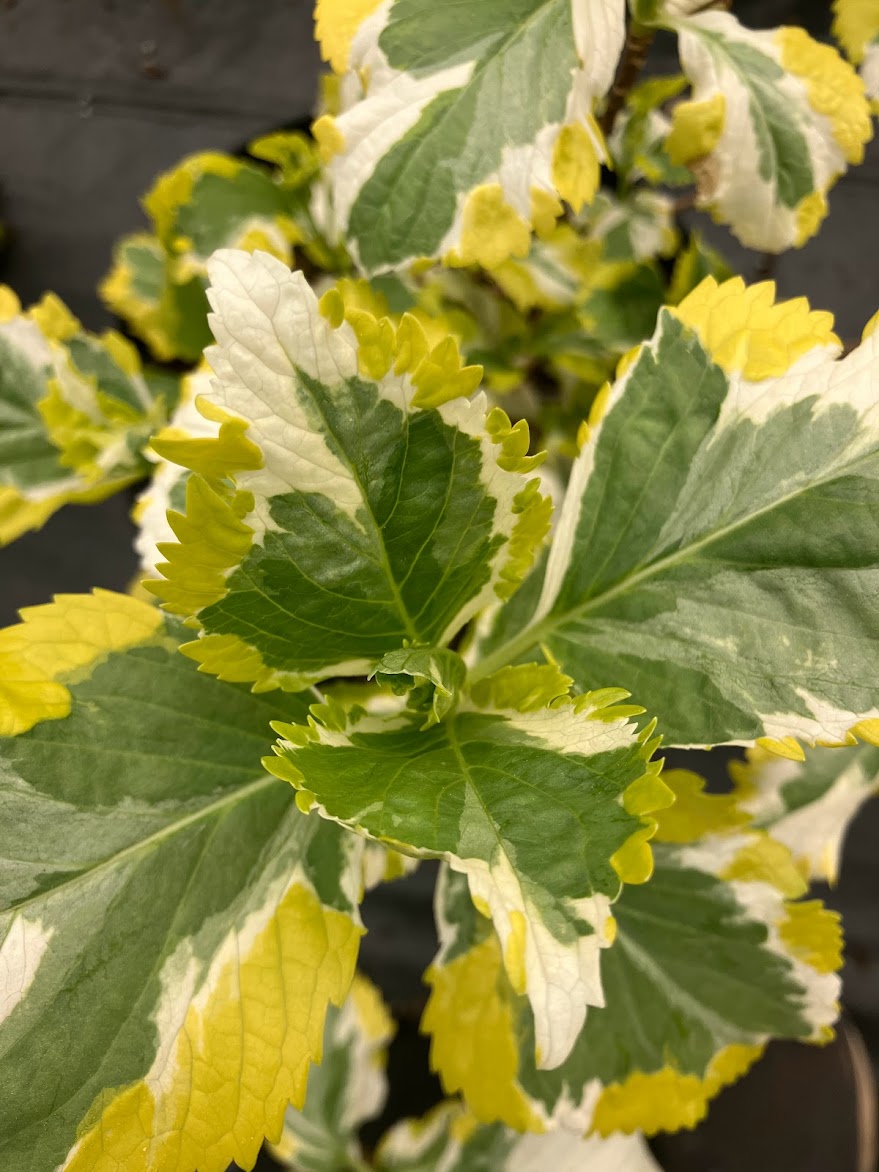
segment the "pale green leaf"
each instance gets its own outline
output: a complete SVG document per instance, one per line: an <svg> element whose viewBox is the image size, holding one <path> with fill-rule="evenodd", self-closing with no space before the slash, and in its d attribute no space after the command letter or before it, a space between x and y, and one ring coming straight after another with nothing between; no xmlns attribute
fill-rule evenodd
<svg viewBox="0 0 879 1172"><path fill-rule="evenodd" d="M424 731L410 714L370 715L360 708L347 712L337 702L314 708L308 725L275 724L281 738L265 766L300 789L300 802L356 830L417 855L443 858L464 875L474 896L497 924L511 981L531 1000L536 1020L536 1047L541 1065L554 1066L563 1061L581 1026L588 1005L602 1003L598 954L609 944L610 904L618 897L622 881L642 882L650 875L651 859L648 842L656 823L646 815L672 798L649 759L656 744L627 719L636 709L616 704L626 695L614 689L575 698L567 696L568 680L549 667L505 670L486 682L442 723Z"/></svg>
<svg viewBox="0 0 879 1172"><path fill-rule="evenodd" d="M562 198L578 208L595 194L604 147L592 117L592 103L609 89L623 41L625 5L621 0L482 0L478 5L414 0L351 6L343 0L322 0L318 7L318 36L336 71L343 71L344 108L337 117L323 116L314 127L326 157L336 228L363 270L376 273L424 256L443 256L454 263L491 265L527 252L532 223L542 227L562 212Z"/></svg>
<svg viewBox="0 0 879 1172"><path fill-rule="evenodd" d="M582 217L591 235L601 243L601 258L603 262L643 262L670 255L676 248L678 237L674 223L673 200L663 193L638 188L623 197L602 193Z"/></svg>
<svg viewBox="0 0 879 1172"><path fill-rule="evenodd" d="M879 409L875 390L879 334L873 333L843 359L829 314L809 312L803 300L774 305L772 285L745 286L737 279L720 286L709 278L674 310L663 310L653 339L640 349L594 412L592 433L574 467L552 547L542 593L528 619L519 605L516 632L503 618L475 672L483 675L516 658L533 659L543 647L581 689L618 683L655 714L667 743L689 745L769 741L792 753L790 737L821 744L851 743L853 736L873 741L879 709L879 650L875 602L879 588Z"/></svg>
<svg viewBox="0 0 879 1172"><path fill-rule="evenodd" d="M407 315L398 327L361 310L348 311L338 291L329 294L322 311L304 279L268 255L221 251L212 261L212 323L219 345L207 354L217 376L199 401L202 412L221 424L218 440L195 445L185 440L153 441L157 452L197 470L187 483L187 515L170 517L180 543L161 548L167 562L158 568L168 581L148 585L176 614L196 616L203 635L185 651L223 679L254 681L258 687L301 687L332 675L363 675L405 642L441 647L490 600L512 594L548 527L550 503L539 496L525 423L513 426L497 408L488 415L484 397L465 398L478 382L479 368L464 367L451 337L432 346L419 322Z"/></svg>
<svg viewBox="0 0 879 1172"><path fill-rule="evenodd" d="M0 633L3 732L0 743L0 1162L21 1172L168 1172L224 1172L230 1162L252 1167L264 1134L277 1140L289 1099L302 1104L309 1062L319 1059L326 1004L343 1002L353 972L359 940L360 853L358 839L321 820L302 817L288 788L258 768L272 717L303 713L304 702L292 697L265 698L209 678L177 652L180 629L153 607L121 595L65 596L24 613L24 623Z"/></svg>
<svg viewBox="0 0 879 1172"><path fill-rule="evenodd" d="M728 224L740 241L753 248L774 252L801 245L816 232L827 211L827 192L848 165L862 162L865 144L873 135L862 81L833 48L814 41L802 29L791 27L754 31L744 28L731 13L716 11L686 13L684 5L669 2L661 20L678 34L682 68L693 86L692 99L676 107L666 149L673 162L689 165L696 174L700 206L707 208L716 219Z"/></svg>

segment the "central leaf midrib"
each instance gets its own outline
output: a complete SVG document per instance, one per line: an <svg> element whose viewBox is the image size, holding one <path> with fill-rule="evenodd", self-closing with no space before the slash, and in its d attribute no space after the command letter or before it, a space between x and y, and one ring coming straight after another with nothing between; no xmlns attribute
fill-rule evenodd
<svg viewBox="0 0 879 1172"><path fill-rule="evenodd" d="M533 625L528 625L518 636L504 644L495 652L484 659L471 674L471 681L475 682L510 662L529 648L552 635L555 629L604 606L607 602L624 594L648 580L679 564L755 521L792 501L825 485L830 484L849 474L860 464L874 457L875 452L869 451L835 468L831 474L812 481L754 511L643 567L635 570L609 586L602 592L562 612L551 612Z"/></svg>
<svg viewBox="0 0 879 1172"><path fill-rule="evenodd" d="M121 864L140 853L148 851L195 823L209 818L226 807L231 807L274 785L285 784L272 776L264 775L244 785L235 787L221 797L168 824L161 829L88 867L78 872L69 879L46 890L40 891L22 900L13 902L0 911L0 915L11 913L14 917L29 906L45 902L61 891L70 888L102 871Z"/></svg>
<svg viewBox="0 0 879 1172"><path fill-rule="evenodd" d="M378 548L380 566L385 576L391 595L406 628L407 635L414 640L418 639L417 629L401 595L391 567L383 537L382 529L374 513L361 478L346 449L327 417L321 405L309 386L309 379L302 376L304 372L296 367L300 385L305 389L328 434L334 441L340 458L348 469L358 489L363 506L373 532L374 541ZM405 427L408 448L409 414L407 410L402 410ZM368 384L373 387L377 395L382 398L380 390L375 382ZM400 410L394 403L390 404Z"/></svg>

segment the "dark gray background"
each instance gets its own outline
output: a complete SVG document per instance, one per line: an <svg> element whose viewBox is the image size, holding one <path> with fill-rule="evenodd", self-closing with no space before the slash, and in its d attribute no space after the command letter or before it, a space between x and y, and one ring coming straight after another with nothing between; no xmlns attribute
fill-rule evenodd
<svg viewBox="0 0 879 1172"><path fill-rule="evenodd" d="M305 0L0 0L0 216L8 230L8 246L0 261L0 276L27 303L51 288L93 329L109 323L94 289L109 266L113 239L144 224L137 202L157 174L190 152L210 148L235 150L258 133L302 119L309 112L320 63L312 39L311 4ZM831 215L817 239L779 259L775 274L782 296L806 294L816 306L834 311L841 336L854 340L879 303L879 250L876 243L879 147L872 143L866 164L847 175L831 195ZM99 507L66 509L37 534L28 535L0 553L0 624L12 622L19 606L48 600L54 592L125 586L136 566L130 548L129 499L123 494ZM856 821L847 844L841 882L829 899L844 910L848 942L846 998L879 1055L879 805L877 801ZM408 918L402 940L398 916L381 900L371 906L366 958L370 969L382 970L388 991L398 998L410 997L433 946L430 925L420 917ZM753 0L734 7L751 26L801 23L818 36L827 35L830 5L822 0ZM747 277L755 273L759 259L739 248L721 229L705 228ZM428 872L411 888L398 887L391 903L424 902ZM673 47L660 45L654 59L660 68L674 69Z"/></svg>

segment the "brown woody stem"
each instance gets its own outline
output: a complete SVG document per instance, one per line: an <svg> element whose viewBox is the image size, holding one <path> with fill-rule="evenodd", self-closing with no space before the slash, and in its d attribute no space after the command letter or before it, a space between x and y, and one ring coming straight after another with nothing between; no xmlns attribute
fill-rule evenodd
<svg viewBox="0 0 879 1172"><path fill-rule="evenodd" d="M611 134L615 121L644 66L649 48L654 36L653 30L645 28L633 22L629 26L623 52L605 108L599 122L603 134L607 137Z"/></svg>

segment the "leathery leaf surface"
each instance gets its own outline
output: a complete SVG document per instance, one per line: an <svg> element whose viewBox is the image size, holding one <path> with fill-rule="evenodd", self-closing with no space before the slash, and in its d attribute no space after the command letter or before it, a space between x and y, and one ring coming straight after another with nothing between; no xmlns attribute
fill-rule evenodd
<svg viewBox="0 0 879 1172"><path fill-rule="evenodd" d="M624 371L593 408L591 434L574 466L538 600L528 622L515 598L510 617L501 613L484 643L477 676L516 656L532 660L542 646L584 690L613 681L656 714L666 743L685 745L767 742L781 752L803 757L796 737L812 745L879 741L879 386L879 334L873 331L844 359L829 314L812 312L803 300L774 304L771 284L746 288L738 278L719 286L709 277L674 309L662 310L654 337L627 360ZM539 594L532 582L525 597Z"/></svg>
<svg viewBox="0 0 879 1172"><path fill-rule="evenodd" d="M212 327L219 344L206 354L217 376L210 392L197 400L203 413L221 424L218 438L160 437L152 444L159 454L195 470L186 486L186 513L168 517L179 543L161 545L163 581L148 584L172 612L197 618L202 637L184 649L204 669L229 680L252 681L257 688L299 688L328 676L367 674L386 654L407 644L442 646L488 601L511 594L548 529L550 502L540 496L525 423L514 426L498 408L488 413L483 394L468 398L478 384L479 368L463 366L455 343L448 337L431 347L419 322L406 315L398 326L359 310L348 312L337 291L319 303L302 277L266 254L223 251L211 260Z"/></svg>
<svg viewBox="0 0 879 1172"><path fill-rule="evenodd" d="M682 68L693 86L690 99L675 107L671 132L665 140L666 151L674 163L688 164L696 174L699 203L749 247L776 252L805 243L817 230L828 211L827 191L849 165L863 162L865 144L873 135L863 81L833 47L817 43L801 28L789 27L755 31L743 27L731 13L718 11L679 15L681 6L669 4L670 14L663 19L678 35Z"/></svg>
<svg viewBox="0 0 879 1172"><path fill-rule="evenodd" d="M362 932L356 907L361 875L358 839L328 822L301 815L289 787L266 776L258 764L273 716L302 714L302 700L277 694L270 700L208 677L177 652L180 630L154 608L125 596L98 592L29 609L20 625L0 632L0 677L2 684L0 762L0 1162L25 1172L224 1172L231 1161L251 1168L264 1135L278 1139L288 1100L302 1104L309 1063L320 1058L325 1009L345 999Z"/></svg>
<svg viewBox="0 0 879 1172"><path fill-rule="evenodd" d="M526 998L516 995L503 966L501 947L491 924L475 908L462 878L447 867L441 875L435 903L442 947L427 977L432 990L422 1025L432 1036L431 1057L448 1093L462 1092L471 1111L480 1120L538 1132L561 1126L583 1133L646 1132L692 1127L705 1113L710 1097L749 1068L771 1036L823 1042L836 1015L842 940L837 917L816 902L792 902L806 887L787 850L760 832L742 831L731 799L703 794L702 780L686 773L669 773L666 780L677 796L676 804L658 814L654 877L644 886L626 886L614 908L616 939L600 956L605 1006L592 1007L567 1059L554 1070L538 1070L533 1059L534 1017Z"/></svg>
<svg viewBox="0 0 879 1172"><path fill-rule="evenodd" d="M423 256L442 257L452 263L493 265L527 253L532 225L543 231L562 213L562 199L578 210L597 190L604 143L592 116L593 102L609 89L624 37L624 0L483 0L477 5L456 0L437 5L433 0L320 0L317 6L317 33L324 55L343 77L344 109L336 116L324 115L313 127L326 159L336 228L364 272L386 271Z"/></svg>
<svg viewBox="0 0 879 1172"><path fill-rule="evenodd" d="M367 835L414 854L443 858L465 876L473 897L497 926L510 980L533 1006L537 1063L552 1068L565 1059L583 1023L587 1005L603 1003L598 954L610 943L610 908L624 882L645 882L651 871L649 839L656 825L649 813L672 799L650 759L657 742L628 719L642 710L614 703L626 695L614 689L578 697L568 696L569 680L550 667L511 668L488 680L439 724L425 730L421 714L372 715L334 703L314 707L308 725L274 724L281 737L265 766L300 789L300 803Z"/></svg>

